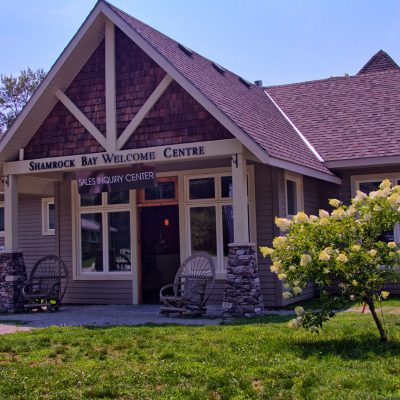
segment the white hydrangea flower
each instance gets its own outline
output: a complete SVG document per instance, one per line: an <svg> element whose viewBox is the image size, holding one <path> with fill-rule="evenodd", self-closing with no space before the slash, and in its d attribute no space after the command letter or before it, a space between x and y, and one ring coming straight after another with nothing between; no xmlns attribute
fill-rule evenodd
<svg viewBox="0 0 400 400"><path fill-rule="evenodd" d="M303 254L301 257L300 265L303 266L305 266L311 262L312 260L311 256L308 254Z"/></svg>
<svg viewBox="0 0 400 400"><path fill-rule="evenodd" d="M332 207L336 208L340 206L341 202L340 200L336 199L329 199L329 203Z"/></svg>
<svg viewBox="0 0 400 400"><path fill-rule="evenodd" d="M305 312L304 308L300 306L296 306L298 307L295 307L295 311L297 316L300 316L304 314Z"/></svg>

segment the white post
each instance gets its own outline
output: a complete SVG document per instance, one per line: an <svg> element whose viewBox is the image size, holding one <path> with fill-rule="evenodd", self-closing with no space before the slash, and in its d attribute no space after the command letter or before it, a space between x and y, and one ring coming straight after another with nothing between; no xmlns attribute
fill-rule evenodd
<svg viewBox="0 0 400 400"><path fill-rule="evenodd" d="M18 198L17 179L17 175L8 175L7 180L4 186L4 201L5 233L5 250L18 250Z"/></svg>
<svg viewBox="0 0 400 400"><path fill-rule="evenodd" d="M246 159L243 153L237 153L232 156L232 172L233 194L234 241L236 243L249 243L249 237L247 195L247 176Z"/></svg>
<svg viewBox="0 0 400 400"><path fill-rule="evenodd" d="M117 134L116 129L116 89L115 66L115 26L110 20L106 20L105 27L105 74L106 108L106 125L107 147L107 151L115 151L116 149Z"/></svg>

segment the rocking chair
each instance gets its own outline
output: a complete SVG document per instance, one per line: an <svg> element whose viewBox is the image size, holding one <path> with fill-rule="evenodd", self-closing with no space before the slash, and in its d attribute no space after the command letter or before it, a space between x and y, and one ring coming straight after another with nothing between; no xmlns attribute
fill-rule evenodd
<svg viewBox="0 0 400 400"><path fill-rule="evenodd" d="M160 308L160 313L168 315L174 313L178 313L181 315L204 315L207 310L205 306L213 288L215 280L215 266L210 256L204 252L199 252L187 258L178 270L175 276L174 283L162 287L160 291L160 301L163 305ZM168 290L173 293L167 294Z"/></svg>
<svg viewBox="0 0 400 400"><path fill-rule="evenodd" d="M27 301L24 307L29 310L36 309L40 311L49 311L58 310L60 306L68 284L68 271L64 262L59 258L55 256L46 256L35 263L35 264L31 272L27 283L22 289L22 294Z"/></svg>

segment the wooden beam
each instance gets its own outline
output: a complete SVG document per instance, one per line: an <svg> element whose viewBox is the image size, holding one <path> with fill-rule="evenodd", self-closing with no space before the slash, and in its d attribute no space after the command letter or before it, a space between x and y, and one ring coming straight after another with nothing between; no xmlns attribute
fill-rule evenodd
<svg viewBox="0 0 400 400"><path fill-rule="evenodd" d="M237 153L232 156L232 172L233 194L233 212L234 234L234 243L248 243L249 241L248 203L247 188L247 172L246 159L243 153Z"/></svg>
<svg viewBox="0 0 400 400"><path fill-rule="evenodd" d="M4 236L5 234L5 250L18 250L18 194L17 175L8 175L6 183L4 187L4 207L5 229Z"/></svg>
<svg viewBox="0 0 400 400"><path fill-rule="evenodd" d="M115 63L115 25L110 20L106 20L105 25L105 85L106 107L106 134L108 146L108 151L115 151L116 149L117 134L116 119L116 86Z"/></svg>
<svg viewBox="0 0 400 400"><path fill-rule="evenodd" d="M57 97L64 105L75 117L88 131L98 142L105 150L108 150L107 141L103 134L96 127L83 113L60 89L57 89L55 93Z"/></svg>
<svg viewBox="0 0 400 400"><path fill-rule="evenodd" d="M129 139L146 116L168 87L173 80L172 77L167 74L149 97L141 108L132 120L125 129L117 141L117 149L120 150L125 144Z"/></svg>

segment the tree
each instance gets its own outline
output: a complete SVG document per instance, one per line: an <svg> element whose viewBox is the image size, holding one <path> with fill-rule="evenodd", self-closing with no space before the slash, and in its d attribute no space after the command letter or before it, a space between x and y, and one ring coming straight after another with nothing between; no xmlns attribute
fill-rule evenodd
<svg viewBox="0 0 400 400"><path fill-rule="evenodd" d="M277 274L279 279L283 281L286 291L282 294L286 298L299 295L309 282L313 282L320 288L322 304L321 310L306 312L299 306L296 310L298 317L288 324L292 327L301 326L317 333L325 321L332 317L350 300L367 303L379 332L382 341L387 341L387 335L375 307L375 301L387 298L389 293L381 289L387 281L395 282L399 276L400 249L394 241L384 242L385 234L393 230L395 225L400 219L400 186L392 187L388 179L380 184L379 189L367 195L359 190L349 206L344 205L337 199L328 200L333 209L331 213L319 209L319 216L307 215L301 211L291 220L277 217L275 222L282 231L287 231L287 235L276 237L273 241L273 248L261 247L260 250L265 257L270 256L272 260L271 271Z"/></svg>
<svg viewBox="0 0 400 400"><path fill-rule="evenodd" d="M15 120L37 87L46 75L42 68L35 71L29 68L26 70L22 70L18 76L9 75L0 75L0 131L1 133L7 130Z"/></svg>

